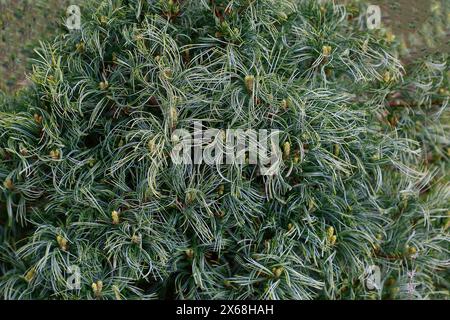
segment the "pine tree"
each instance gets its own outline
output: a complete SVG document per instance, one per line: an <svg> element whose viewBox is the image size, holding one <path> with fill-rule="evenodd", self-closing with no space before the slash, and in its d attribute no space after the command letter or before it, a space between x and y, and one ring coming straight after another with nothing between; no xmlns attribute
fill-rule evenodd
<svg viewBox="0 0 450 320"><path fill-rule="evenodd" d="M206 0L188 1L90 0L83 9L83 24L80 32L68 32L39 49L32 76L33 85L15 98L2 97L0 101L0 293L4 299L144 299L155 298L200 299L303 299L436 298L448 297L449 238L448 229L449 186L448 179L435 180L435 172L448 173L448 112L448 61L425 63L412 74L399 61L392 39L381 30L368 31L358 25L358 8L310 0ZM280 129L283 164L277 175L261 176L257 165L178 165L171 162L174 129L190 129L197 119L206 127L222 129ZM378 291L367 287L367 272L375 265L382 272ZM68 279L79 272L80 286L68 287ZM430 147L439 156L424 163Z"/></svg>

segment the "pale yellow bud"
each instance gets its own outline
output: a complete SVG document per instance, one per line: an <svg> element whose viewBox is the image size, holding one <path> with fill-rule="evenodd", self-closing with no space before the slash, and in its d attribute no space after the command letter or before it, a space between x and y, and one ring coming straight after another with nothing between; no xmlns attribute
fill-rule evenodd
<svg viewBox="0 0 450 320"><path fill-rule="evenodd" d="M103 81L99 83L99 88L104 91L105 90L109 87L109 85L108 81Z"/></svg>
<svg viewBox="0 0 450 320"><path fill-rule="evenodd" d="M114 210L115 211L112 211L111 215L112 219L112 223L116 225L120 223L120 221L119 212Z"/></svg>
<svg viewBox="0 0 450 320"><path fill-rule="evenodd" d="M59 160L60 158L60 154L59 150L58 150L54 149L56 150L51 150L49 154L52 159L55 160Z"/></svg>
<svg viewBox="0 0 450 320"><path fill-rule="evenodd" d="M285 142L283 145L283 154L285 158L288 158L290 156L291 146L289 142Z"/></svg>
<svg viewBox="0 0 450 320"><path fill-rule="evenodd" d="M338 236L334 235L330 238L330 245L332 246L336 243L337 237Z"/></svg>
<svg viewBox="0 0 450 320"><path fill-rule="evenodd" d="M389 83L391 80L391 75L389 71L386 71L383 76L383 80L385 83Z"/></svg>
<svg viewBox="0 0 450 320"><path fill-rule="evenodd" d="M326 57L330 56L332 51L332 47L330 46L323 46L322 49L322 54Z"/></svg>
<svg viewBox="0 0 450 320"><path fill-rule="evenodd" d="M101 295L103 287L103 285L102 281L98 280L95 284L95 282L91 285L93 292L96 297L99 297Z"/></svg>
<svg viewBox="0 0 450 320"><path fill-rule="evenodd" d="M139 235L133 235L131 239L132 243L136 244L140 244L141 240L141 236Z"/></svg>
<svg viewBox="0 0 450 320"><path fill-rule="evenodd" d="M172 78L173 72L170 68L167 68L163 70L162 74L164 78L168 79Z"/></svg>
<svg viewBox="0 0 450 320"><path fill-rule="evenodd" d="M219 196L222 196L224 193L224 185L220 185L218 188L218 192L217 190Z"/></svg>
<svg viewBox="0 0 450 320"><path fill-rule="evenodd" d="M35 268L30 269L25 275L25 279L27 282L31 282L32 281L34 277L36 272Z"/></svg>
<svg viewBox="0 0 450 320"><path fill-rule="evenodd" d="M273 270L272 271L275 277L275 278L279 278L282 274L284 270L284 268L283 267L279 267L277 268L273 268Z"/></svg>
<svg viewBox="0 0 450 320"><path fill-rule="evenodd" d="M117 300L122 300L122 299L119 288L115 285L114 286L113 284L112 289L114 293L116 301Z"/></svg>
<svg viewBox="0 0 450 320"><path fill-rule="evenodd" d="M337 157L339 157L340 153L340 145L336 144L334 146L334 155Z"/></svg>
<svg viewBox="0 0 450 320"><path fill-rule="evenodd" d="M388 31L386 34L386 40L388 43L392 43L395 39L396 37L392 32Z"/></svg>
<svg viewBox="0 0 450 320"><path fill-rule="evenodd" d="M186 257L190 259L192 259L194 257L194 253L193 249L190 249L190 248L186 250L185 253Z"/></svg>
<svg viewBox="0 0 450 320"><path fill-rule="evenodd" d="M12 180L13 179L7 178L4 182L3 184L5 188L9 190L13 190L14 188L14 184Z"/></svg>
<svg viewBox="0 0 450 320"><path fill-rule="evenodd" d="M288 99L283 99L281 102L281 106L284 110L288 109L290 104Z"/></svg>
<svg viewBox="0 0 450 320"><path fill-rule="evenodd" d="M67 250L67 246L68 242L67 239L66 239L62 236L58 234L56 239L59 246L61 250L65 251Z"/></svg>
<svg viewBox="0 0 450 320"><path fill-rule="evenodd" d="M252 75L247 75L245 78L245 84L248 91L253 92L255 80L255 77Z"/></svg>
<svg viewBox="0 0 450 320"><path fill-rule="evenodd" d="M176 107L171 107L169 111L170 120L171 120L173 126L175 126L178 121L178 112Z"/></svg>
<svg viewBox="0 0 450 320"><path fill-rule="evenodd" d="M331 239L331 238L334 234L334 227L331 226L327 228L327 238L330 239Z"/></svg>
<svg viewBox="0 0 450 320"><path fill-rule="evenodd" d="M286 21L288 18L287 14L284 12L279 12L278 14L278 18L282 21Z"/></svg>
<svg viewBox="0 0 450 320"><path fill-rule="evenodd" d="M37 114L34 114L34 119L36 123L40 124L42 121L43 117Z"/></svg>

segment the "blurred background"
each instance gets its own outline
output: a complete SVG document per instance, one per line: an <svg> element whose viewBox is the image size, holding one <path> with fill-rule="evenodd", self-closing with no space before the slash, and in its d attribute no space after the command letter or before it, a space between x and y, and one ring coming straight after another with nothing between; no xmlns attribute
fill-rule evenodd
<svg viewBox="0 0 450 320"><path fill-rule="evenodd" d="M30 58L33 57L33 49L39 46L39 41L49 40L61 31L65 29L63 26L64 19L68 5L84 1L58 0L0 0L0 90L11 93L26 84L26 73L31 71L31 63Z"/></svg>

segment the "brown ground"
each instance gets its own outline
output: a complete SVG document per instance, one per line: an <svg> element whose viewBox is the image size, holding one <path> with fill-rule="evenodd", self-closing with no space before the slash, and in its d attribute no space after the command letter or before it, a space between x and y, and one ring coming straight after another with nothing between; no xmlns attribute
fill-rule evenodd
<svg viewBox="0 0 450 320"><path fill-rule="evenodd" d="M29 59L33 54L33 49L38 46L40 40L49 40L60 30L67 5L74 1L66 0L0 0L0 90L6 91L11 93L26 83L26 78L25 73L31 71L31 63Z"/></svg>

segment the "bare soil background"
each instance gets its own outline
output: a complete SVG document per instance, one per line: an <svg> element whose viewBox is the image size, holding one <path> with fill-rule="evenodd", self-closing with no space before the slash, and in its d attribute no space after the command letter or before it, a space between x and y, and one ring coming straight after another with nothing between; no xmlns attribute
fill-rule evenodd
<svg viewBox="0 0 450 320"><path fill-rule="evenodd" d="M0 0L0 90L10 93L23 86L26 82L26 73L31 71L31 66L30 57L34 56L33 51L39 45L39 41L44 40L49 40L56 34L61 31L63 19L66 13L66 9L69 4L77 1L65 0Z"/></svg>

